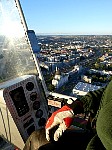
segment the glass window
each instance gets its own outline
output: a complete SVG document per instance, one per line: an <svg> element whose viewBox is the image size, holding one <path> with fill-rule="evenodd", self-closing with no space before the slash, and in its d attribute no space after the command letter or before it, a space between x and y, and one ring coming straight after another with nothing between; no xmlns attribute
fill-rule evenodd
<svg viewBox="0 0 112 150"><path fill-rule="evenodd" d="M0 0L0 82L3 82L16 77L28 74L37 74L37 72L34 61L33 60L32 54L30 50L30 46L27 41L25 34L25 33L22 22L21 21L18 10L17 11L16 5L14 0Z"/></svg>

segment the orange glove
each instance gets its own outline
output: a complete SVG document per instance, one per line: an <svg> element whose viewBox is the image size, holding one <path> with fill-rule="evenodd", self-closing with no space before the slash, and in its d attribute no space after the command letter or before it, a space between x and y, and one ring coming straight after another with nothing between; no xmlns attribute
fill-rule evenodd
<svg viewBox="0 0 112 150"><path fill-rule="evenodd" d="M54 112L48 120L45 127L46 129L46 138L49 142L50 138L49 133L50 129L51 129L57 125L59 125L58 129L55 131L54 136L54 140L57 141L58 139L62 134L71 124L73 120L74 114L72 109L65 105L66 106L64 106L58 110Z"/></svg>

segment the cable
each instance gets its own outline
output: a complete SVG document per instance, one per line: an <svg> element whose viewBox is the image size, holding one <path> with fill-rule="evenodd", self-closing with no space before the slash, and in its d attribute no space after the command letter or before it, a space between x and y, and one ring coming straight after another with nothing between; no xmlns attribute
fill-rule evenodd
<svg viewBox="0 0 112 150"><path fill-rule="evenodd" d="M0 107L0 111L3 122L4 127L7 139L8 141L8 137L6 129L5 123L1 109Z"/></svg>
<svg viewBox="0 0 112 150"><path fill-rule="evenodd" d="M9 133L10 141L11 143L11 132L10 127L8 114L8 109L6 105L6 111L7 115L8 125Z"/></svg>

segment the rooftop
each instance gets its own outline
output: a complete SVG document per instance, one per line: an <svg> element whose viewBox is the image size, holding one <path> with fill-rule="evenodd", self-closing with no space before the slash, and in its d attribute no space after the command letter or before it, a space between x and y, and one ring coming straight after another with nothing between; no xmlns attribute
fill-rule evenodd
<svg viewBox="0 0 112 150"><path fill-rule="evenodd" d="M102 87L100 86L98 86L87 83L80 82L74 87L73 92L73 94L81 95L85 95L87 92L96 90Z"/></svg>

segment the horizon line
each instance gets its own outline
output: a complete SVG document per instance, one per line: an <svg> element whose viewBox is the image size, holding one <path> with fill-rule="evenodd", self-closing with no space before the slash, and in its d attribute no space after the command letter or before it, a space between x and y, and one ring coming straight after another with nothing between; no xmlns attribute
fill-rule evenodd
<svg viewBox="0 0 112 150"><path fill-rule="evenodd" d="M68 34L64 33L60 34L52 33L36 33L36 35L53 35L57 36L55 35L60 36L58 35L62 36L60 35L65 35L68 36L66 35L73 36L112 36L112 34Z"/></svg>

